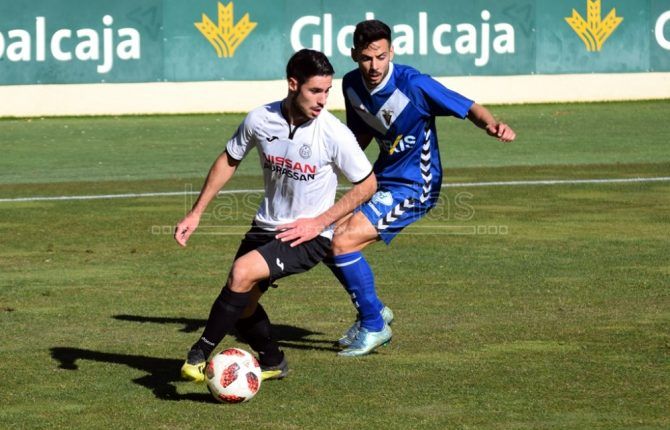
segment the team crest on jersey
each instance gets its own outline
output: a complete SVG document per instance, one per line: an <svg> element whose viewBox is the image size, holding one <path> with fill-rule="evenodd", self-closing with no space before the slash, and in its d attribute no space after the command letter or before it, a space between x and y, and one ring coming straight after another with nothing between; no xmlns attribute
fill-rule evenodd
<svg viewBox="0 0 670 430"><path fill-rule="evenodd" d="M387 127L390 127L392 121L393 115L393 110L387 109L382 109L381 112L382 112L382 116L385 122Z"/></svg>
<svg viewBox="0 0 670 430"><path fill-rule="evenodd" d="M299 152L300 156L304 159L308 159L311 157L312 153L310 146L305 144L300 147Z"/></svg>
<svg viewBox="0 0 670 430"><path fill-rule="evenodd" d="M386 206L391 206L393 203L393 197L391 193L387 191L378 191L373 195L372 199L372 203L380 204Z"/></svg>

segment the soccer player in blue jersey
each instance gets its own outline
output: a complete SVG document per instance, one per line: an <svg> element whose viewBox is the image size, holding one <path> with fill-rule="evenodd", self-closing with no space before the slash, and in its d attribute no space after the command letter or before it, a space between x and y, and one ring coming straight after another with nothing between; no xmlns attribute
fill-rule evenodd
<svg viewBox="0 0 670 430"><path fill-rule="evenodd" d="M358 63L358 68L346 74L343 79L347 124L356 137L360 146L365 149L374 137L381 150L373 168L379 184L376 194L339 224L333 240L333 259L327 263L349 294L358 312L358 318L338 342L344 349L338 353L343 356L361 356L390 341L392 334L389 324L393 319L392 311L383 305L375 293L374 274L361 252L366 246L381 240L388 245L403 228L423 217L437 203L442 181L442 171L435 124L435 116L452 116L463 119L467 118L489 135L503 142L513 141L517 135L509 126L496 120L488 110L469 99L445 87L432 78L411 67L392 63L393 51L390 28L383 22L376 20L366 20L356 26L351 58Z"/></svg>

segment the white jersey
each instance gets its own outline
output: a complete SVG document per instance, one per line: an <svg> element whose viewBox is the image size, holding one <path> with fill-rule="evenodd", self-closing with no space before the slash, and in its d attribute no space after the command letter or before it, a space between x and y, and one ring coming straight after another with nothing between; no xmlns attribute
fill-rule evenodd
<svg viewBox="0 0 670 430"><path fill-rule="evenodd" d="M372 167L351 131L339 120L324 108L317 117L297 127L290 126L281 111L281 101L258 107L250 112L227 144L226 150L233 159L242 160L255 146L258 151L264 178L265 194L255 217L256 224L261 228L273 230L280 225L292 222L299 218L316 217L330 208L335 202L338 172L343 173L346 178L354 184L362 181L372 174ZM332 239L332 226L320 234Z"/></svg>

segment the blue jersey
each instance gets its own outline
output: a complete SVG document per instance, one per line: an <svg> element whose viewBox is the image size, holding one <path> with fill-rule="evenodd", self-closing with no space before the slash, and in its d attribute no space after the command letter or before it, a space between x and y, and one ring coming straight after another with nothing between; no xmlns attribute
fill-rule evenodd
<svg viewBox="0 0 670 430"><path fill-rule="evenodd" d="M442 169L435 126L435 116L453 116L464 119L474 102L457 93L448 89L428 75L423 74L411 67L391 63L387 77L373 91L368 90L358 69L348 72L343 79L343 90L345 99L347 124L354 134L372 134L379 144L380 154L374 165L374 171L380 185L389 185L396 184L423 187L426 195L423 201L436 199L441 186L442 176Z"/></svg>

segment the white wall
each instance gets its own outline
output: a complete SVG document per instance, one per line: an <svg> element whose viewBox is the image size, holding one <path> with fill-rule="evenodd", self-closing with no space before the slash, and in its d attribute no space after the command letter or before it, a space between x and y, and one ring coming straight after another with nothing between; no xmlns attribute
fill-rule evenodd
<svg viewBox="0 0 670 430"><path fill-rule="evenodd" d="M175 83L106 84L0 86L0 117L150 114L245 112L264 103L283 98L287 92L285 80L273 81L230 81ZM628 74L610 74L452 77L438 78L443 84L482 104L504 104L556 102L653 99L670 99L670 73L632 73ZM344 108L340 80L335 80L328 106L331 110Z"/></svg>

